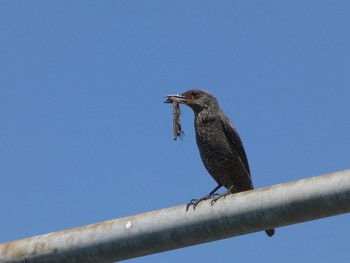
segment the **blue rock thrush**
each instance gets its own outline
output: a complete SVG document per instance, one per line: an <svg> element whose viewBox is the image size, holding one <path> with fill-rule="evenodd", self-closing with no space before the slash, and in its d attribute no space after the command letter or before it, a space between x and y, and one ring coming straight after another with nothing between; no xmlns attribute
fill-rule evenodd
<svg viewBox="0 0 350 263"><path fill-rule="evenodd" d="M242 142L236 129L220 107L217 100L212 94L205 90L193 89L178 95L169 95L167 102L171 103L174 100L189 107L193 110L195 116L194 125L195 123L196 140L202 161L208 172L218 184L209 194L202 198L196 199L192 199L190 203L195 208L199 202L215 197L212 201L213 204L221 197L230 194L249 190L253 189L252 181L248 161ZM223 186L226 188L227 192L220 194L216 194L216 191ZM265 230L268 236L274 235L274 229Z"/></svg>

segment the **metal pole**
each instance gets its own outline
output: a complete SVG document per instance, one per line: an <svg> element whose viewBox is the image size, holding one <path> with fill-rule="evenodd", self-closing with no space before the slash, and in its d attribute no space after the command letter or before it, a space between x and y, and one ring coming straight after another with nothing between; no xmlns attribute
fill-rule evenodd
<svg viewBox="0 0 350 263"><path fill-rule="evenodd" d="M350 212L350 169L325 175L314 177L231 195L219 200L213 205L208 201L201 202L194 211L192 207L187 211L185 205L169 208L94 224L72 229L38 236L6 243L0 244L0 263L29 262L47 262L104 263L118 261L207 242L283 226L340 214Z"/></svg>

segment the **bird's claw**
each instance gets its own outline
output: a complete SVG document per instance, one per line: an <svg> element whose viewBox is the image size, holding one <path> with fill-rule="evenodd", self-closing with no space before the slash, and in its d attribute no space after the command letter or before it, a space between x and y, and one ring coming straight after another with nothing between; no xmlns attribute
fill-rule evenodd
<svg viewBox="0 0 350 263"><path fill-rule="evenodd" d="M232 193L228 192L224 192L226 193L219 194L215 194L213 195L213 199L211 201L211 205L214 205L220 198L225 197L230 194Z"/></svg>
<svg viewBox="0 0 350 263"><path fill-rule="evenodd" d="M192 199L186 206L186 210L187 212L189 208L192 204L194 211L196 207L200 202L210 199L212 197L209 195L206 196L198 199Z"/></svg>
<svg viewBox="0 0 350 263"><path fill-rule="evenodd" d="M234 189L234 188L233 184L232 186L230 186L226 192L221 194L216 193L214 194L213 195L213 200L211 200L211 205L215 204L221 197L226 197L226 196L231 194L233 189Z"/></svg>
<svg viewBox="0 0 350 263"><path fill-rule="evenodd" d="M212 199L213 197L214 199L219 196L221 195L219 193L215 193L212 195Z"/></svg>

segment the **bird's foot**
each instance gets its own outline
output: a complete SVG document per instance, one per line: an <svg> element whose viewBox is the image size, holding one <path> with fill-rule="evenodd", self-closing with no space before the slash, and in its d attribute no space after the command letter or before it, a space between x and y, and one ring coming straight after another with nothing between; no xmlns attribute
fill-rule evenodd
<svg viewBox="0 0 350 263"><path fill-rule="evenodd" d="M186 206L186 211L188 211L189 207L192 206L193 206L193 209L195 209L198 204L203 201L210 199L212 197L209 195L207 195L203 197L198 199L192 199Z"/></svg>
<svg viewBox="0 0 350 263"><path fill-rule="evenodd" d="M220 198L225 197L228 195L230 195L233 188L233 186L231 186L227 191L221 194L216 193L214 194L213 195L213 199L211 201L211 205L214 205Z"/></svg>
<svg viewBox="0 0 350 263"><path fill-rule="evenodd" d="M229 192L224 192L226 193L218 194L214 194L216 195L212 197L214 197L211 201L211 205L214 205L220 198L225 197L230 194L232 193Z"/></svg>

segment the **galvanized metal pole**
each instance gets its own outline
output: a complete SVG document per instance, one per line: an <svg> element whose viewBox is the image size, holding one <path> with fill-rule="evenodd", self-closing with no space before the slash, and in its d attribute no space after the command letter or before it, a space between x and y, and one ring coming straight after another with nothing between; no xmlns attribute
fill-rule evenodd
<svg viewBox="0 0 350 263"><path fill-rule="evenodd" d="M209 201L201 202L194 211L191 207L187 212L185 205L160 210L62 231L11 242L0 244L0 263L29 262L47 262L104 263L118 261L207 242L283 226L340 214L350 212L350 170L338 172L236 194L228 196L219 200L213 205Z"/></svg>

